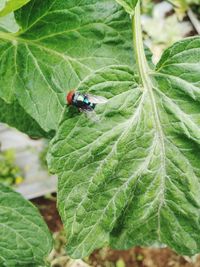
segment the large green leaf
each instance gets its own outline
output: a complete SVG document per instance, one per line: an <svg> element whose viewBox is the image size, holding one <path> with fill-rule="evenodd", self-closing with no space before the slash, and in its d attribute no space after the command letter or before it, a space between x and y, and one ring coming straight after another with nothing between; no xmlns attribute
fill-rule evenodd
<svg viewBox="0 0 200 267"><path fill-rule="evenodd" d="M129 13L131 15L135 14L134 13L134 9L138 1L139 0L116 0L116 2L117 2L122 6L123 6L127 13Z"/></svg>
<svg viewBox="0 0 200 267"><path fill-rule="evenodd" d="M80 82L95 71L109 65L123 63L132 64L132 60L131 43L129 37L131 34L131 28L129 22L129 17L114 0L88 0L81 2L78 0L69 1L57 0L32 0L29 4L25 6L16 13L17 20L21 27L21 31L17 34L11 34L0 32L0 77L0 97L9 103L13 101L17 98L21 106L39 123L41 127L47 131L56 128L65 103L65 96L68 91L77 87Z"/></svg>
<svg viewBox="0 0 200 267"><path fill-rule="evenodd" d="M14 127L23 132L27 134L33 138L47 137L53 135L47 133L43 130L41 128L32 117L29 116L25 111L19 104L16 100L12 104L8 104L1 99L0 100L0 121L7 124L12 127Z"/></svg>
<svg viewBox="0 0 200 267"><path fill-rule="evenodd" d="M31 266L37 266L40 264L44 263L45 258L47 257L50 252L52 248L52 241L51 236L46 225L43 220L38 211L31 203L21 197L18 193L14 192L10 189L0 184L0 266L9 267L16 266L20 267Z"/></svg>
<svg viewBox="0 0 200 267"><path fill-rule="evenodd" d="M0 7L0 17L3 16L4 16L18 9L30 1L31 0L1 0Z"/></svg>
<svg viewBox="0 0 200 267"><path fill-rule="evenodd" d="M164 243L183 255L192 255L200 251L200 241L199 237L200 229L200 139L200 37L187 39L174 45L164 53L155 71L148 68L145 60L138 17L137 15L133 24L137 58L141 83L136 84L132 70L127 66L114 66L103 69L94 73L79 85L78 90L104 96L109 99L107 104L97 106L96 111L101 120L96 123L91 121L86 117L67 109L56 136L52 142L48 160L52 171L59 175L58 202L60 213L66 228L68 244L68 253L75 258L83 257L95 249L101 247L106 244L118 249L126 249L135 245L151 245L157 243Z"/></svg>

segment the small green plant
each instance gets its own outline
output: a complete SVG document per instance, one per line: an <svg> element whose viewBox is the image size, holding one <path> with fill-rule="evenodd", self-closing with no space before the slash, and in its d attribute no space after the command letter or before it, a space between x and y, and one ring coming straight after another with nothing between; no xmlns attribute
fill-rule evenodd
<svg viewBox="0 0 200 267"><path fill-rule="evenodd" d="M21 170L15 163L15 151L13 150L7 150L3 152L0 152L0 183L2 183L6 185L12 185L19 184L24 180L23 175Z"/></svg>
<svg viewBox="0 0 200 267"><path fill-rule="evenodd" d="M58 206L67 236L67 253L74 258L83 258L95 249L108 245L117 249L126 249L135 245L165 244L181 254L192 255L200 252L200 200L199 196L200 184L200 103L200 37L187 38L174 44L165 51L156 66L147 60L143 44L140 16L140 0L87 0L83 1L69 0L33 0L15 12L16 23L21 27L15 34L0 28L0 89L1 109L0 118L34 137L48 136L52 138L47 157L49 170L58 175ZM1 185L0 192L0 223L4 226L0 228L0 263L4 266L23 266L44 261L52 247L51 238L44 224L37 214L33 217L32 206L18 195ZM106 97L108 102L95 108L99 121L91 121L81 113L71 111L66 105L66 94L75 88L82 93L89 93ZM15 217L8 211L4 216L5 211L12 209L13 204ZM11 247L14 254L9 253Z"/></svg>

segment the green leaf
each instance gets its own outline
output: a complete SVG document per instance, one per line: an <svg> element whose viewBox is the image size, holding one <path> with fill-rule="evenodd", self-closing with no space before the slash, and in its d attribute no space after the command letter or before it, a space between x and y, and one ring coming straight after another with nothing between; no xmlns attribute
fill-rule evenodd
<svg viewBox="0 0 200 267"><path fill-rule="evenodd" d="M49 0L44 1L38 0L34 0L15 13L18 22L22 28L18 34L11 34L0 32L0 75L2 78L0 80L0 97L10 103L16 98L25 111L33 117L44 130L48 131L57 128L60 117L66 102L65 97L68 91L76 88L83 79L90 75L95 71L109 65L123 63L132 64L133 60L131 49L131 43L128 37L131 35L131 28L129 25L129 18L114 0L87 0L80 4L80 1L75 0L71 1Z"/></svg>
<svg viewBox="0 0 200 267"><path fill-rule="evenodd" d="M82 84L77 90L103 96L111 100L105 105L98 105L96 111L100 118L100 123L91 122L85 115L76 114L72 111L67 109L60 127L56 136L51 143L51 155L49 159L49 164L52 172L57 173L59 177L58 194L58 200L59 210L67 232L68 248L69 255L76 258L82 258L90 253L96 248L102 247L105 243L109 243L109 233L112 229L118 212L120 214L128 199L128 194L125 196L125 189L130 190L132 186L128 187L127 175L133 170L135 160L134 155L129 154L127 147L130 147L134 131L131 124L133 122L136 128L136 122L133 121L135 116L141 111L142 105L138 106L141 100L142 92L136 85L133 74L129 67L117 65L97 71ZM119 145L121 149L118 156L116 153ZM130 160L126 162L124 153Z"/></svg>
<svg viewBox="0 0 200 267"><path fill-rule="evenodd" d="M200 37L191 38L177 43L168 49L163 55L155 71L148 67L144 53L138 4L133 22L134 37L140 84L136 83L132 69L128 66L117 65L105 68L92 74L80 84L78 90L104 96L109 99L108 103L97 106L96 112L99 116L99 123L92 122L85 116L67 109L56 136L52 141L48 159L51 170L59 176L58 195L58 204L60 212L67 233L68 247L68 252L72 257L79 258L89 254L95 249L107 245L117 249L126 249L136 245L148 246L157 243L165 243L180 254L189 255L200 253L200 241L199 237L200 229L200 200L199 196L200 188L200 50Z"/></svg>
<svg viewBox="0 0 200 267"><path fill-rule="evenodd" d="M116 2L117 2L122 6L123 6L127 13L131 14L129 15L134 15L134 9L136 5L139 0L116 0Z"/></svg>
<svg viewBox="0 0 200 267"><path fill-rule="evenodd" d="M8 104L1 99L0 100L0 121L18 129L19 130L27 134L33 138L47 137L52 135L51 133L47 133L43 130L41 128L32 117L29 116L25 111L19 104L16 100L12 104Z"/></svg>
<svg viewBox="0 0 200 267"><path fill-rule="evenodd" d="M0 9L0 17L5 16L14 11L18 9L28 3L31 0L1 0Z"/></svg>
<svg viewBox="0 0 200 267"><path fill-rule="evenodd" d="M0 183L0 253L0 265L5 267L18 266L37 266L43 262L50 252L52 248L52 239L47 227L43 220L38 211L31 203L24 199L19 194L4 186Z"/></svg>

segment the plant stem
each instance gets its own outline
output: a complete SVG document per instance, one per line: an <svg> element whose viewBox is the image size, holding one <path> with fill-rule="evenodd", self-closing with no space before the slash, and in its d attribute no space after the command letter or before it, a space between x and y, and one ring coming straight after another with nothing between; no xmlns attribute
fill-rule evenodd
<svg viewBox="0 0 200 267"><path fill-rule="evenodd" d="M158 227L157 232L159 241L161 241L161 235L160 237L161 229L160 214L163 204L164 206L165 183L166 171L166 167L165 158L166 158L164 134L163 132L159 115L159 111L157 105L153 90L154 86L154 82L153 77L150 77L150 71L145 54L143 42L141 22L140 7L140 0L135 9L135 13L132 19L133 41L137 66L140 78L140 81L145 94L146 92L152 107L152 110L149 110L149 113L152 114L155 130L156 128L156 137L160 147L161 155L160 159L162 168L161 179L161 186L160 184L161 192L160 203L158 207Z"/></svg>
<svg viewBox="0 0 200 267"><path fill-rule="evenodd" d="M140 6L140 2L139 0L135 8L135 13L133 17L132 18L132 23L133 39L133 43L135 52L135 56L138 70L140 78L140 81L143 85L144 86L149 83L149 79L148 75L149 71L149 66L148 66L144 50L143 40L142 33L141 21Z"/></svg>

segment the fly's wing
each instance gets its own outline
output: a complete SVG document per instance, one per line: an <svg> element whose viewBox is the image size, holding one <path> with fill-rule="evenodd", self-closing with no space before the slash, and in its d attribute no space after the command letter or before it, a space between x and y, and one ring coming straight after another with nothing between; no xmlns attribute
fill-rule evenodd
<svg viewBox="0 0 200 267"><path fill-rule="evenodd" d="M85 114L89 120L94 121L92 122L98 123L100 121L100 117L98 116L94 110L80 109L79 110L79 111Z"/></svg>
<svg viewBox="0 0 200 267"><path fill-rule="evenodd" d="M99 96L88 94L87 95L89 102L96 104L103 104L107 102L109 100L104 97L100 96Z"/></svg>

